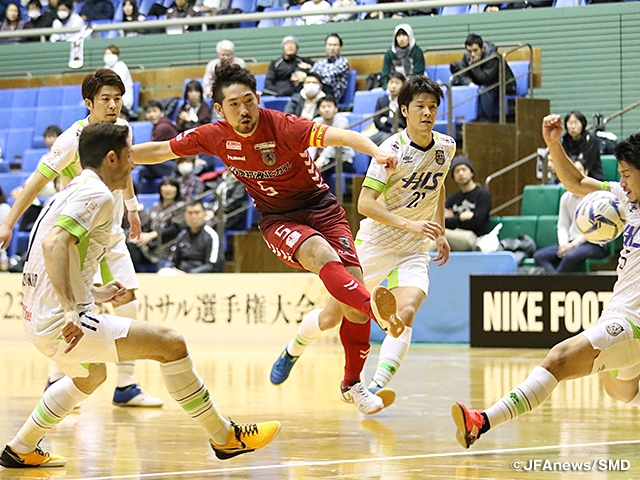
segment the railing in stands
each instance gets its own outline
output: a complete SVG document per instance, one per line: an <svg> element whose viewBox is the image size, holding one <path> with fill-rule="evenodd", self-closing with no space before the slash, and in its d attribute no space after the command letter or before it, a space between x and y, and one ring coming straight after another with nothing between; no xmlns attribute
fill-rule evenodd
<svg viewBox="0 0 640 480"><path fill-rule="evenodd" d="M525 157L495 172L487 177L485 183L485 188L490 189L490 183L497 178L522 165L538 158L537 152ZM494 208L490 211L490 215L493 216L498 212L508 207L522 199L523 195L521 194ZM543 178L547 178L546 171L546 164L544 167Z"/></svg>

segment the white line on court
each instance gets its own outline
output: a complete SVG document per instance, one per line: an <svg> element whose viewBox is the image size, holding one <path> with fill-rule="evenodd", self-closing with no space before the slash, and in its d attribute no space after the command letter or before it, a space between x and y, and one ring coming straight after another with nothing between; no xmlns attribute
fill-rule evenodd
<svg viewBox="0 0 640 480"><path fill-rule="evenodd" d="M201 470L123 475L96 477L80 477L72 480L111 480L173 477L209 474L217 474L248 471L273 470L295 467L306 467L379 462L397 461L415 459L494 455L512 453L533 452L591 447L640 444L640 440L635 440L587 443L530 447L500 449L490 450L468 450L457 452L448 452L428 454L382 457L374 457L362 459L350 459L325 461L291 462L269 465Z"/></svg>

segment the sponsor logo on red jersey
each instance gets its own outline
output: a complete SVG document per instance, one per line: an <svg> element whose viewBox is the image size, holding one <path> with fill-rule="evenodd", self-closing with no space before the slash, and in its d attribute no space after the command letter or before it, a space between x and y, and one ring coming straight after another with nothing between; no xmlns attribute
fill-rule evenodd
<svg viewBox="0 0 640 480"><path fill-rule="evenodd" d="M226 141L226 149L229 150L242 150L242 146L240 142L234 141Z"/></svg>

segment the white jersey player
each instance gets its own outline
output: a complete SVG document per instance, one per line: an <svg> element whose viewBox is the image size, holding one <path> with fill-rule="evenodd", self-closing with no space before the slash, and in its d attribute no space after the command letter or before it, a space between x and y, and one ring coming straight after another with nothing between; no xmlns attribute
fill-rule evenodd
<svg viewBox="0 0 640 480"><path fill-rule="evenodd" d="M395 393L386 386L397 371L410 345L414 315L428 293L429 245L435 240L438 253L434 260L442 265L448 261L450 250L444 234L445 179L456 150L455 141L450 137L432 131L443 94L439 85L423 76L408 78L397 97L400 108L407 121L407 129L388 138L380 148L396 156L398 165L392 171L373 161L368 170L358 202L358 211L367 217L361 223L356 239L357 253L363 269L365 285L370 289L386 279L397 300L397 313L407 327L398 338L387 336L382 344L379 363L369 387L370 391L383 398L386 406L395 400ZM340 312L326 309L309 312L304 318L296 336L287 346L273 366L271 373L271 382L278 385L286 380L294 364L307 346L324 330L336 326L341 320Z"/></svg>
<svg viewBox="0 0 640 480"><path fill-rule="evenodd" d="M4 223L0 228L0 244L8 244L11 237L12 230L18 219L32 202L45 184L60 174L62 187L82 171L78 157L78 139L82 130L90 123L109 122L128 126L127 122L119 118L125 86L119 76L110 69L98 69L95 74L86 75L82 85L82 93L87 107L90 113L87 118L77 121L57 138L50 151L39 165L31 180L20 193ZM133 185L130 180L124 190L118 190L115 194L113 229L101 271L101 277L97 279L97 283L107 283L115 278L126 287L127 293L113 303L115 314L126 317L137 319L138 303L135 297L135 290L139 288L134 269L125 241L125 236L121 226L125 204L127 208L133 237L139 236L140 224L137 209L137 202L133 190ZM162 406L163 400L146 395L134 381L135 362L124 362L118 365L118 376L117 387L114 393L113 403L120 406L158 407ZM48 385L62 377L63 373L55 367L49 378Z"/></svg>
<svg viewBox="0 0 640 480"><path fill-rule="evenodd" d="M111 233L115 201L112 192L125 186L133 169L127 128L107 122L97 122L82 131L79 148L85 170L66 187L49 201L35 223L23 275L24 310L23 321L28 337L43 354L56 361L67 375L49 387L27 420L0 455L0 465L8 468L60 467L66 464L66 458L44 452L39 446L43 437L64 419L77 403L89 397L106 379L106 362L144 358L160 362L160 370L169 393L191 417L195 419L209 436L211 446L219 459L226 459L261 448L271 441L280 430L280 422L272 421L258 424L238 425L224 419L218 412L204 383L194 370L192 360L182 337L170 328L119 316L92 313L93 302L111 301L127 292L117 280L95 288L92 277L107 249Z"/></svg>
<svg viewBox="0 0 640 480"><path fill-rule="evenodd" d="M600 373L607 395L633 406L640 406L640 318L639 314L640 296L637 287L640 276L640 214L640 135L636 134L616 146L615 153L621 178L619 182L602 182L583 175L568 158L561 144L562 124L560 115L549 115L543 119L543 135L559 179L568 191L580 196L599 190L609 190L623 202L626 213L626 224L623 234L624 246L621 252L617 270L618 276L611 299L595 326L554 346L539 366L535 367L526 380L485 411L469 410L461 403L452 404L452 415L457 427L456 438L463 447L468 448L483 434L499 425L531 411L549 397L560 381Z"/></svg>

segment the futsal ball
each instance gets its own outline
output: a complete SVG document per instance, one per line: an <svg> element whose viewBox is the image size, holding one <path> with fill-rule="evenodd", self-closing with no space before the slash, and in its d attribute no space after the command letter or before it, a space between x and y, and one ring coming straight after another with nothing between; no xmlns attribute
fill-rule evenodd
<svg viewBox="0 0 640 480"><path fill-rule="evenodd" d="M588 242L597 244L609 242L618 237L622 232L624 228L626 217L623 204L615 195L607 191L601 191L592 192L585 196L576 209L575 216L576 225Z"/></svg>

